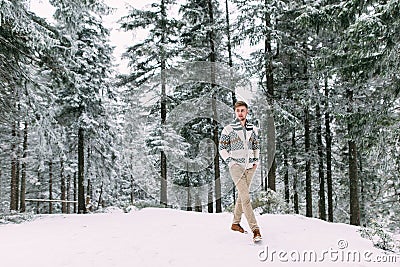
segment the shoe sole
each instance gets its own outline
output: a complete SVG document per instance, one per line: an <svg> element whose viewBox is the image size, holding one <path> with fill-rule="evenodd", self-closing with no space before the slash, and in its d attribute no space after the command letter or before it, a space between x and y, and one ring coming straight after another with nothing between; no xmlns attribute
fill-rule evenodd
<svg viewBox="0 0 400 267"><path fill-rule="evenodd" d="M232 231L241 233L245 234L249 233L248 232L244 230L243 232L239 230L235 230L231 229Z"/></svg>
<svg viewBox="0 0 400 267"><path fill-rule="evenodd" d="M262 237L257 237L253 238L253 240L254 242L258 242L262 240Z"/></svg>

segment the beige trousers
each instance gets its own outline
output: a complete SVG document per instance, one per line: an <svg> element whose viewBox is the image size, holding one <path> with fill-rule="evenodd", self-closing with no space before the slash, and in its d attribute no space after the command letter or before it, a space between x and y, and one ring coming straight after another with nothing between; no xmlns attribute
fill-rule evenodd
<svg viewBox="0 0 400 267"><path fill-rule="evenodd" d="M230 167L230 173L233 181L234 181L238 194L235 206L234 213L233 224L239 224L241 220L242 213L244 213L250 228L253 231L259 228L254 214L250 199L249 191L252 179L256 169L249 169L245 170L243 167L238 164L235 164Z"/></svg>

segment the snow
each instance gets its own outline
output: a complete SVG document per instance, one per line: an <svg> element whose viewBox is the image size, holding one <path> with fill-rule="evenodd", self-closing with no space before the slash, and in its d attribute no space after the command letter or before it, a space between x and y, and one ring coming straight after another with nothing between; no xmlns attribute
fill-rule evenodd
<svg viewBox="0 0 400 267"><path fill-rule="evenodd" d="M307 260L293 261L297 252L298 254L313 250L320 260L324 252L326 257L319 265L324 266L398 266L400 256L393 256L390 263L371 263L366 260L384 256L384 251L374 248L369 240L361 238L355 226L327 222L298 215L265 215L257 216L263 238L260 244L253 244L252 235L230 231L230 225L232 217L231 213L209 214L157 208L147 208L140 210L133 209L127 214L118 209L109 209L108 213L80 215L47 215L39 217L36 220L19 224L0 225L0 255L2 266L52 267L57 266L142 266L227 266L231 267L244 266L250 267L255 266L314 266L318 264ZM341 256L346 251L358 252L362 255L370 251L369 257L354 261ZM246 223L241 224L249 230ZM328 257L329 253L337 256Z"/></svg>

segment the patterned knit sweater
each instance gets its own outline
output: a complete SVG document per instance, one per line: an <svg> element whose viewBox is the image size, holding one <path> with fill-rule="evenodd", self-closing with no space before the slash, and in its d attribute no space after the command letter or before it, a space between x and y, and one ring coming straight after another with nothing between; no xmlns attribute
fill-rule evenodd
<svg viewBox="0 0 400 267"><path fill-rule="evenodd" d="M246 169L252 168L254 163L258 164L259 156L259 151L260 147L258 135L258 131L257 127L250 123L246 120L245 128L241 125L239 120L237 118L235 121L228 125L224 127L220 138L219 149L220 154L222 158L230 167L236 163L242 166Z"/></svg>

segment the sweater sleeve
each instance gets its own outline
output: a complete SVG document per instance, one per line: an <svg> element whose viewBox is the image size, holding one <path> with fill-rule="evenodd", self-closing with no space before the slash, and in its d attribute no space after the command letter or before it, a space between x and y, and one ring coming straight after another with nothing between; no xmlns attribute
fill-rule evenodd
<svg viewBox="0 0 400 267"><path fill-rule="evenodd" d="M219 152L221 157L225 163L229 164L231 160L231 146L228 128L226 126L222 131L219 144Z"/></svg>

